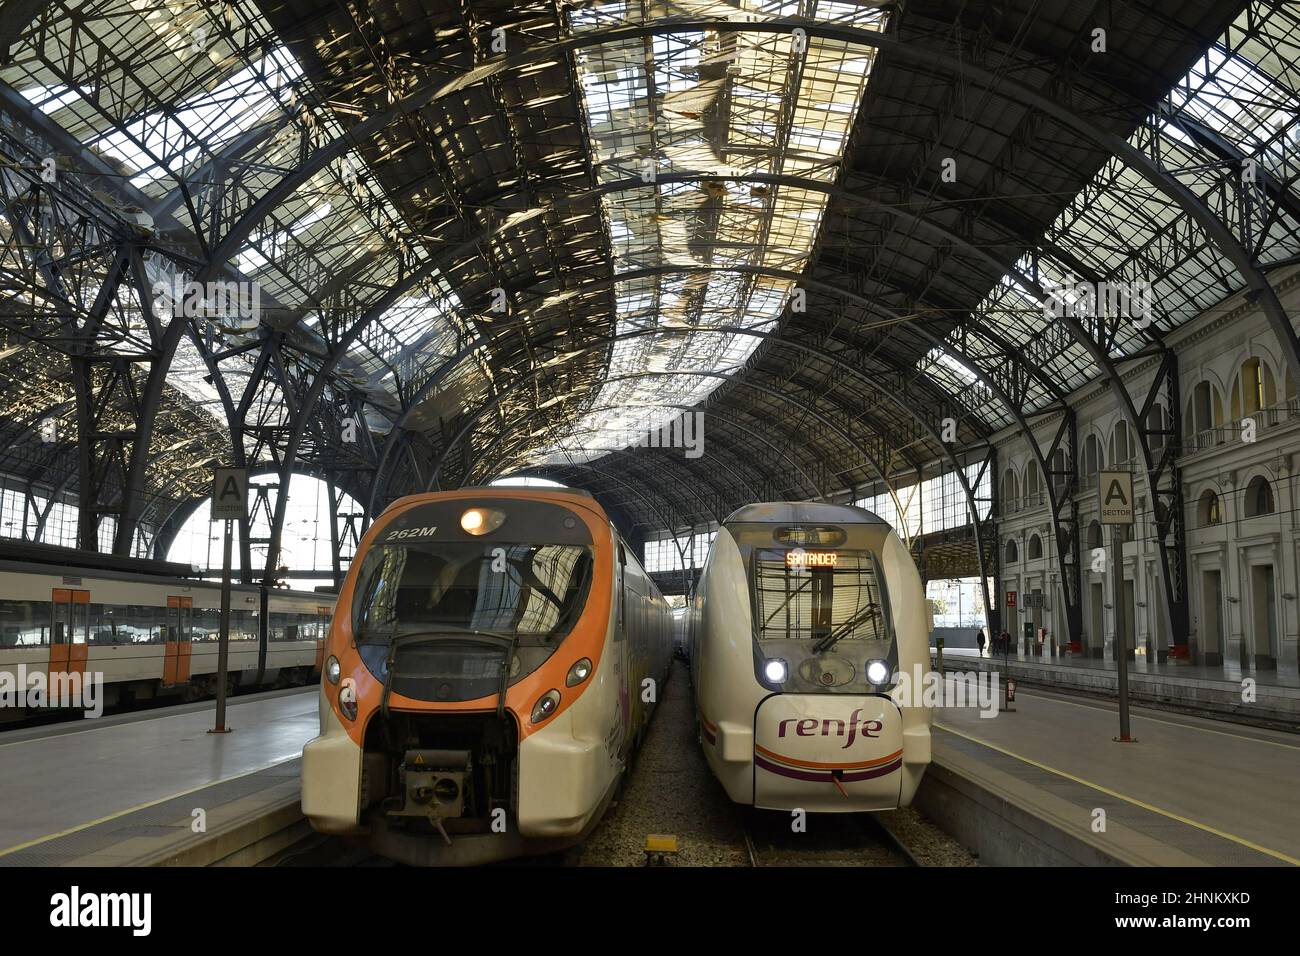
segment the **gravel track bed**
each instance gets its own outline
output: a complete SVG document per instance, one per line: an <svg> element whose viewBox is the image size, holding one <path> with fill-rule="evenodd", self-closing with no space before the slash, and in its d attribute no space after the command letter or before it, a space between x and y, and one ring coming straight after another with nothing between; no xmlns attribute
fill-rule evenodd
<svg viewBox="0 0 1300 956"><path fill-rule="evenodd" d="M635 757L626 789L576 854L580 866L639 866L645 864L644 839L650 833L675 834L680 845L676 865L713 866L748 866L748 859L738 810L710 772L696 738L694 707L687 668L676 660L639 755Z"/></svg>
<svg viewBox="0 0 1300 956"><path fill-rule="evenodd" d="M751 866L745 836L748 829L761 865L907 865L907 861L866 821L855 820L851 815L808 815L805 833L791 833L789 814L754 810L733 803L710 772L696 737L694 706L687 667L676 660L640 753L636 756L624 791L583 845L570 852L567 862L588 866L644 866L644 842L648 833L673 834L678 838L677 866ZM973 866L979 864L963 847L914 809L906 808L879 814L879 823L895 834L923 866Z"/></svg>
<svg viewBox="0 0 1300 956"><path fill-rule="evenodd" d="M879 832L871 821L862 819L856 814L806 814L803 831L792 830L792 814L778 811L746 810L747 825L757 866L910 866L910 861L889 843L887 837Z"/></svg>

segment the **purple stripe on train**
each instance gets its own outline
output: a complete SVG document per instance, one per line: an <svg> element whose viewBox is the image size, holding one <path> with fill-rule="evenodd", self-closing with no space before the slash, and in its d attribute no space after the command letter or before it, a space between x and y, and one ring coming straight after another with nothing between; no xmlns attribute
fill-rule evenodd
<svg viewBox="0 0 1300 956"><path fill-rule="evenodd" d="M754 759L757 766L774 773L795 779L813 782L831 782L833 778L831 771L818 771L789 768L769 761L756 753ZM900 769L903 762L901 757L891 763L878 767L857 771L846 771L838 778L842 783L856 782L883 776Z"/></svg>

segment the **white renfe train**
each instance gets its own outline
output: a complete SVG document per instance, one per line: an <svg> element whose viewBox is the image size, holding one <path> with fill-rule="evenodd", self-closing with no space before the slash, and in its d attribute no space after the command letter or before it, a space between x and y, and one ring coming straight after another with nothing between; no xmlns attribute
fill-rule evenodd
<svg viewBox="0 0 1300 956"><path fill-rule="evenodd" d="M909 805L930 760L931 712L900 676L929 671L928 634L923 585L910 553L888 525L873 514L852 506L780 502L749 505L730 514L717 534L698 585L689 618L692 673L701 743L708 763L734 802L769 809L838 812L884 810Z"/></svg>
<svg viewBox="0 0 1300 956"><path fill-rule="evenodd" d="M167 696L191 700L215 692L221 589L218 583L163 574L0 559L0 674L102 674L102 701L106 706ZM267 592L265 613L259 587L235 584L232 588L228 687L309 683L319 671L334 595L272 589ZM29 716L25 707L0 708L0 722ZM148 562L129 562L135 567L147 567ZM155 565L174 571L176 565Z"/></svg>

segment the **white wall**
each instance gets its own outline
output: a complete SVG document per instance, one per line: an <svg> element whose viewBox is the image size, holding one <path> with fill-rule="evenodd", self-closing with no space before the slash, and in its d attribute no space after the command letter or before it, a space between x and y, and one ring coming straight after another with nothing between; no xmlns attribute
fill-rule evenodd
<svg viewBox="0 0 1300 956"><path fill-rule="evenodd" d="M1166 338L1178 357L1180 405L1184 411L1198 381L1210 381L1219 391L1225 427L1183 444L1178 460L1184 491L1191 648L1194 655L1217 653L1236 662L1244 645L1246 654L1278 657L1283 667L1296 668L1297 652L1300 539L1296 529L1297 475L1300 464L1300 405L1286 397L1286 368L1279 345L1262 313L1237 296ZM1046 495L1028 501L1024 495L1030 451L1018 431L1008 429L997 436L1000 484L1007 468L1014 470L1021 498L1003 501L999 543L1003 559L1008 538L1015 539L1020 560L1002 565L1003 591L1044 590L1048 607L1038 612L1044 625L1064 640L1066 625ZM1140 519L1134 542L1123 545L1124 575L1135 588L1136 646L1140 654L1163 633L1161 591L1149 492L1144 473L1134 479ZM1092 572L1086 530L1098 512L1095 476L1081 476L1078 500L1083 563L1081 598L1085 642L1105 649L1108 658L1116 627L1116 602L1110 574ZM1275 412L1259 414L1255 442L1243 441L1239 420L1232 421L1229 393L1243 363L1253 356L1270 369L1275 383ZM1077 392L1070 401L1077 415L1079 457L1089 432L1099 437L1103 466L1109 467L1111 433L1122 415L1113 394L1102 384ZM1139 409L1160 366L1155 358L1126 364L1122 369L1129 392ZM1272 515L1247 518L1244 506L1247 486L1258 475L1272 485L1275 507ZM1274 283L1289 314L1300 315L1300 275L1293 273ZM1207 488L1219 495L1221 524L1202 527L1197 502ZM1269 618L1260 568L1271 565L1274 579L1272 617L1276 634L1272 649L1265 621ZM1034 422L1039 445L1046 450L1059 424L1059 416ZM1094 619L1092 595L1093 582L1101 583L1104 605L1100 621ZM1207 588L1207 571L1221 576L1221 601ZM1036 533L1042 541L1042 558L1029 559L1030 537ZM1221 616L1225 646L1215 648L1214 614ZM1022 599L1013 619L1018 634L1027 613ZM1111 532L1106 528L1104 540L1109 561Z"/></svg>

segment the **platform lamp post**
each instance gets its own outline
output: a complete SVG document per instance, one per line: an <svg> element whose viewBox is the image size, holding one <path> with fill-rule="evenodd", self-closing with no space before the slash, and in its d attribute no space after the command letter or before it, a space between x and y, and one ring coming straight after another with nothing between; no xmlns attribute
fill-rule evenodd
<svg viewBox="0 0 1300 956"><path fill-rule="evenodd" d="M1100 523L1113 527L1111 570L1116 612L1116 654L1120 733L1114 740L1118 742L1136 742L1130 733L1127 640L1127 617L1123 589L1124 584L1122 558L1123 529L1134 524L1135 516L1132 472L1111 470L1099 472L1099 489Z"/></svg>
<svg viewBox="0 0 1300 956"><path fill-rule="evenodd" d="M1003 691L1002 712L1015 712L1016 708L1012 705L1015 699L1015 683L1010 673L1009 666L1009 658L1011 638L1009 633L1007 640L1001 642L1003 657Z"/></svg>
<svg viewBox="0 0 1300 956"><path fill-rule="evenodd" d="M225 723L228 670L229 637L231 604L232 524L246 513L248 484L247 470L238 468L218 468L214 470L211 519L224 522L223 563L220 616L215 726L209 733L223 734L231 732Z"/></svg>

